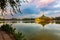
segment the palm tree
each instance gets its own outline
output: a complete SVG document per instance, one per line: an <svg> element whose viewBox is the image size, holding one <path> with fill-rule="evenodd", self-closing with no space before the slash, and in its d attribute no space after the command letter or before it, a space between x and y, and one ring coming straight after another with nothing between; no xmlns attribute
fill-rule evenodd
<svg viewBox="0 0 60 40"><path fill-rule="evenodd" d="M0 11L3 16L4 14L7 15L6 13L8 12L7 9L7 8L11 8L9 11L13 17L13 13L17 13L18 12L22 13L20 8L21 4L21 1L19 0L0 0ZM23 2L25 2L24 0Z"/></svg>

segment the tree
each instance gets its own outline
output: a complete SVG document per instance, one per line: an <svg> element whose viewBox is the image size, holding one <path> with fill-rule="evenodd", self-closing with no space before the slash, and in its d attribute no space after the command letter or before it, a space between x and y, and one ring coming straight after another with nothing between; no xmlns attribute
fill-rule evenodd
<svg viewBox="0 0 60 40"><path fill-rule="evenodd" d="M21 3L21 1L19 0L0 0L0 10L2 15L6 14L7 12L7 7L11 7L11 9L9 10L12 16L14 15L12 14L15 13L19 12L22 13L20 9ZM25 2L24 0L22 1ZM12 13L12 12L13 12L13 13Z"/></svg>

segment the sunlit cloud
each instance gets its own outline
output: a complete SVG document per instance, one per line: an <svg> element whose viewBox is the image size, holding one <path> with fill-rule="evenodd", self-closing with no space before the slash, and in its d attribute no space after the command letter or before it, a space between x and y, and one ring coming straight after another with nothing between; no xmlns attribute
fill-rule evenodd
<svg viewBox="0 0 60 40"><path fill-rule="evenodd" d="M35 0L34 3L35 5L36 3L36 7L44 7L51 3L55 1L56 0Z"/></svg>

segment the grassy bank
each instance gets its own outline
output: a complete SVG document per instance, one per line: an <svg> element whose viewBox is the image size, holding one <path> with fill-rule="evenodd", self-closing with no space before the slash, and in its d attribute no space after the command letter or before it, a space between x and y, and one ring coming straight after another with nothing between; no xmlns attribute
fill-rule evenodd
<svg viewBox="0 0 60 40"><path fill-rule="evenodd" d="M16 40L26 40L23 35L23 34L19 32L17 33L15 32L16 28L11 27L9 24L5 24L1 26L1 30L5 31L5 32L11 36L11 33L15 39Z"/></svg>

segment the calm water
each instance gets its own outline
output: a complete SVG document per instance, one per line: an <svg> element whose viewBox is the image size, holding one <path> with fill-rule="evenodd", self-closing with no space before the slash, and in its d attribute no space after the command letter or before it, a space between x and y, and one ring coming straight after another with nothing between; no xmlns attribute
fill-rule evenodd
<svg viewBox="0 0 60 40"><path fill-rule="evenodd" d="M22 23L22 21L15 22L11 21L7 21L9 22L6 21L2 23L0 23L0 25L8 23L6 24L12 24L12 27L16 28L16 32L20 32L24 33L22 34L26 36L24 37L28 40L60 40L60 23L57 22L55 23L56 22L45 24L46 25L34 23Z"/></svg>

